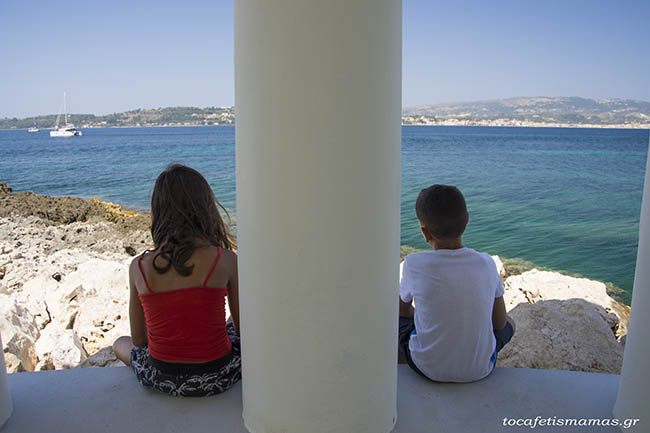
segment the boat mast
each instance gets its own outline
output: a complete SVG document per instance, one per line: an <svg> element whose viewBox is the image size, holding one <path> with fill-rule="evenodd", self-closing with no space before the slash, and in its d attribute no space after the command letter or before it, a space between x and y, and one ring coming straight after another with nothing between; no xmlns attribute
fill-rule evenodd
<svg viewBox="0 0 650 433"><path fill-rule="evenodd" d="M67 126L68 124L67 117L66 100L66 92L64 91L63 105L64 109L64 112L65 124L63 125Z"/></svg>
<svg viewBox="0 0 650 433"><path fill-rule="evenodd" d="M61 112L62 107L60 106L55 122L54 130L59 128L59 124Z"/></svg>

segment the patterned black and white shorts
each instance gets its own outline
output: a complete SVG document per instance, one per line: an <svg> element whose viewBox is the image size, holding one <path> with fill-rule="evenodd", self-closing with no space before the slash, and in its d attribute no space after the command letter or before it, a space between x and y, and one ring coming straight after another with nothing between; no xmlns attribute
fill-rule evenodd
<svg viewBox="0 0 650 433"><path fill-rule="evenodd" d="M131 366L139 382L144 386L173 396L198 397L218 394L225 391L241 379L240 339L232 322L227 322L227 330L232 342L232 348L229 354L217 360L199 364L181 364L164 362L151 357L146 347L134 347L131 351L130 358Z"/></svg>

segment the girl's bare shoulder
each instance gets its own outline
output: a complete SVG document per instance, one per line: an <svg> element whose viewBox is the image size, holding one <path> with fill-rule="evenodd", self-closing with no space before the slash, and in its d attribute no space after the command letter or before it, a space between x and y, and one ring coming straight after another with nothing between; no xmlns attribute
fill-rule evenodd
<svg viewBox="0 0 650 433"><path fill-rule="evenodd" d="M129 270L130 274L138 273L139 271L140 262L146 254L147 251L144 252L134 257L133 258L130 263Z"/></svg>
<svg viewBox="0 0 650 433"><path fill-rule="evenodd" d="M221 254L222 260L223 260L230 263L236 263L237 259L237 253L233 251L228 249L222 248L221 250Z"/></svg>

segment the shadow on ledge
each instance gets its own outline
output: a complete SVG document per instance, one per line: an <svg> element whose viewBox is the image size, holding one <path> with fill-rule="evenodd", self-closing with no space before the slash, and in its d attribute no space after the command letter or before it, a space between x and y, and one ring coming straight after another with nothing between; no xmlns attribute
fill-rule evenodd
<svg viewBox="0 0 650 433"><path fill-rule="evenodd" d="M142 388L128 368L124 367L98 369L79 369L13 374L9 375L9 384L15 411L1 433L18 433L44 431L59 431L69 433L92 433L154 431L162 433L181 432L246 433L241 416L241 384L223 394L205 398L175 398ZM405 366L398 366L398 418L394 433L473 432L495 433L531 431L530 427L511 427L504 424L504 419L546 418L565 419L598 419L611 418L619 383L619 375L528 369L498 368L485 380L468 384L433 383L422 378ZM586 432L585 427L561 427L562 432ZM619 432L618 427L597 427L599 433Z"/></svg>

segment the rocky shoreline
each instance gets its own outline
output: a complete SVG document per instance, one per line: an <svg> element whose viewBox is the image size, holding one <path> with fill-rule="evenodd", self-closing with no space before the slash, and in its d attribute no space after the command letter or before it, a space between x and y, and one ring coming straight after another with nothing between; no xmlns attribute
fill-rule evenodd
<svg viewBox="0 0 650 433"><path fill-rule="evenodd" d="M132 257L152 245L149 232L150 216L126 210L119 206L93 199L89 200L67 197L50 197L27 192L14 193L6 184L0 182L0 323L6 363L9 372L70 368L78 366L119 365L110 347L116 336L130 333L128 321L128 266Z"/></svg>
<svg viewBox="0 0 650 433"><path fill-rule="evenodd" d="M9 186L0 181L0 322L5 360L9 372L120 365L110 347L116 336L129 334L128 311L128 266L133 257L152 245L149 232L150 216L127 210L111 203L67 197L50 197L27 192L14 193ZM505 283L506 308L517 323L517 332L511 343L499 354L498 366L540 368L613 373L620 373L630 308L611 298L604 283L535 269L516 274L494 256Z"/></svg>

